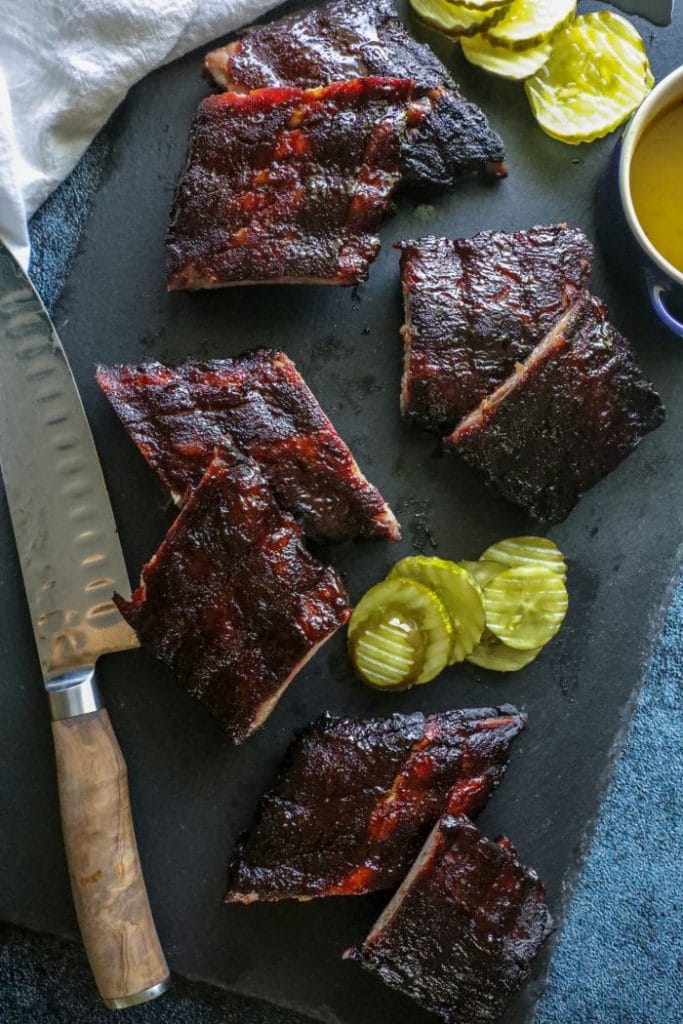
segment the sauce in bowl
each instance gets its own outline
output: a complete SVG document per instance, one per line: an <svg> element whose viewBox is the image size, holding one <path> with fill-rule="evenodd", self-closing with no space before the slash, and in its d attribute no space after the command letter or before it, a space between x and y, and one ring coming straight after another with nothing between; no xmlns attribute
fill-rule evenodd
<svg viewBox="0 0 683 1024"><path fill-rule="evenodd" d="M630 173L630 187L633 204L640 226L660 255L678 270L683 272L683 101L679 100L675 105L664 111L647 126L635 149L632 159Z"/></svg>

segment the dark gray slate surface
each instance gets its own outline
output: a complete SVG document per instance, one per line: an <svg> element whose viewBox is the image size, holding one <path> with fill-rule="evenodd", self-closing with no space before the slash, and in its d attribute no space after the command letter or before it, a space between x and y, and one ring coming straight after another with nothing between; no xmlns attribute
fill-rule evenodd
<svg viewBox="0 0 683 1024"><path fill-rule="evenodd" d="M669 407L669 421L620 470L588 496L566 524L551 533L571 558L572 607L565 631L538 663L517 677L504 680L459 667L426 689L394 697L373 695L352 681L339 636L298 679L264 731L244 748L232 749L207 714L184 697L163 669L141 653L118 656L102 667L107 700L129 763L139 838L159 926L173 968L327 1018L371 1024L395 1014L416 1022L422 1018L408 1003L338 959L340 950L363 934L383 902L379 897L288 907L223 908L219 902L231 840L244 825L295 728L323 709L364 714L516 700L528 708L531 726L517 749L508 779L482 820L490 834L504 829L547 881L552 907L561 915L640 674L681 538L681 415L674 401L683 376L679 348L599 266L594 289L609 300L615 320L635 342L644 367L661 389ZM403 428L397 414L400 307L392 239L434 231L464 235L485 227L511 228L564 218L592 232L592 194L612 141L575 151L542 137L531 121L520 88L455 67L466 91L489 111L507 141L512 177L494 189L475 182L426 209L407 199L383 231L384 248L368 283L356 292L277 288L167 297L163 290L161 242L172 183L183 158L186 126L203 91L196 54L152 77L135 90L121 112L112 163L57 317L96 434L133 578L160 539L172 515L154 480L128 443L91 379L95 362L231 354L256 344L281 345L292 355L373 480L380 484L405 523L405 544L345 546L330 552L357 597L400 554L433 538L444 556L475 556L491 539L530 528L524 517L487 494L474 474L435 451L434 440ZM5 511L0 526L1 594L6 611L0 635L0 654L12 686L1 691L0 744L11 756L0 785L0 808L8 841L0 854L0 917L67 935L75 930L58 830L50 739ZM670 32L658 37L651 54L659 76L673 65L680 38ZM524 1020L539 984L529 987L514 1017Z"/></svg>

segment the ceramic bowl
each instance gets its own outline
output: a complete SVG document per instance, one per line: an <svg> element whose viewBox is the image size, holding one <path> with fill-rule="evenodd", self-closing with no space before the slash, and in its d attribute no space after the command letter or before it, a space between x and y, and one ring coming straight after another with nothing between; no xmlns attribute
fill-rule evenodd
<svg viewBox="0 0 683 1024"><path fill-rule="evenodd" d="M644 131L658 114L672 106L678 100L683 102L683 65L657 84L645 99L629 123L613 153L599 192L598 211L598 223L601 241L609 256L618 263L622 270L647 296L660 320L677 335L683 337L683 272L672 265L656 250L639 224L632 200L630 186L630 172L633 155Z"/></svg>

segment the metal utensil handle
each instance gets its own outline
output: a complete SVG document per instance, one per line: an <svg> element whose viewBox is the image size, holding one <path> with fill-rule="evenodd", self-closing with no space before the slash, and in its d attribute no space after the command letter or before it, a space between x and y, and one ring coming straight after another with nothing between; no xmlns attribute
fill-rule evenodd
<svg viewBox="0 0 683 1024"><path fill-rule="evenodd" d="M82 936L96 984L106 1005L111 1008L121 1008L152 1000L169 986L169 972L155 929L139 859L131 814L126 766L105 708L100 708L69 717L58 717L52 724L55 747L62 825L74 901Z"/></svg>

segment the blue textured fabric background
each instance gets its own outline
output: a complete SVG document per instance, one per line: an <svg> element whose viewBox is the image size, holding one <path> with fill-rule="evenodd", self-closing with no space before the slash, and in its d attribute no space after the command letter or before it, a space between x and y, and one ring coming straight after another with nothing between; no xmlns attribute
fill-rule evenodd
<svg viewBox="0 0 683 1024"><path fill-rule="evenodd" d="M661 639L656 646L612 789L605 803L588 859L552 966L549 985L538 1012L535 1024L683 1024L683 923L680 916L683 887L683 707L680 699L683 676L683 582L678 584ZM11 935L0 960L0 1023L5 1024L38 1024L42 1022L110 1020L97 1005L79 954L62 953L51 940ZM55 305L110 149L111 129L104 129L70 178L37 214L32 223L33 258L31 273L49 307ZM186 983L156 1003L127 1012L127 1020L148 1024L174 1024L181 1021L204 1024L221 1021L286 1024L298 1019L289 1014ZM45 979L45 959L63 972L71 961L79 978L67 1007L60 1006Z"/></svg>

